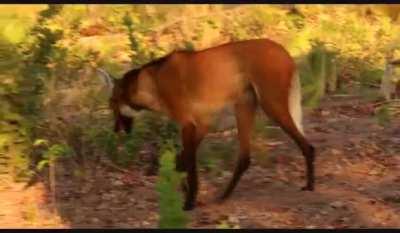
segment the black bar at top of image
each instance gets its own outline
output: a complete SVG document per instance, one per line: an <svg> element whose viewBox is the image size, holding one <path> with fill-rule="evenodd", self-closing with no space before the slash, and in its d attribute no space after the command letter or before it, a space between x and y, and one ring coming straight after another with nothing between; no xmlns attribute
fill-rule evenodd
<svg viewBox="0 0 400 233"><path fill-rule="evenodd" d="M324 0L259 0L0 0L0 4L400 4L400 0Z"/></svg>

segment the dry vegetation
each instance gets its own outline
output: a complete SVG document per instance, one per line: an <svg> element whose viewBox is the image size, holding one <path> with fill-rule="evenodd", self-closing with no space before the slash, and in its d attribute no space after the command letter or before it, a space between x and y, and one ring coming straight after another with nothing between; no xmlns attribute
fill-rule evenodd
<svg viewBox="0 0 400 233"><path fill-rule="evenodd" d="M399 7L380 5L296 5L294 10L287 6L271 5L183 5L0 5L0 200L0 228L51 227L127 227L155 228L161 226L208 228L310 228L399 227L400 199L400 157L399 100L385 100L379 88L387 61L399 58ZM171 157L167 154L160 165L163 172L158 174L158 157L164 154L167 139L176 144L171 151L180 150L177 129L171 122L151 113L146 113L136 122L134 135L119 137L112 132L112 117L107 107L107 95L93 68L102 67L119 77L128 70L163 56L176 49L199 50L231 41L243 40L251 38L269 38L283 44L296 59L302 80L305 114L306 132L317 147L317 190L313 193L299 192L298 187L303 179L303 160L294 144L272 122L260 117L257 121L253 138L253 163L229 201L221 205L214 203L214 199L226 183L236 158L237 147L234 119L229 111L223 113L202 145L199 154L201 186L199 209L181 214L179 195L174 191L175 183L161 180L176 180L180 177L170 169ZM166 200L174 200L174 207L165 210ZM181 216L172 221L165 216Z"/></svg>

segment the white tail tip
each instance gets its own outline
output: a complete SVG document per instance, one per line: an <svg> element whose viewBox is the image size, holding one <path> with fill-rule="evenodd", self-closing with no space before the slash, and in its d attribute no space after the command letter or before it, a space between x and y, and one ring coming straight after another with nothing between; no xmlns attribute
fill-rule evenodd
<svg viewBox="0 0 400 233"><path fill-rule="evenodd" d="M302 100L301 91L301 87L300 80L298 72L295 72L292 78L292 81L291 86L289 90L289 97L288 101L289 109L290 114L296 126L300 132L304 135L304 131L302 123L302 111L301 98Z"/></svg>

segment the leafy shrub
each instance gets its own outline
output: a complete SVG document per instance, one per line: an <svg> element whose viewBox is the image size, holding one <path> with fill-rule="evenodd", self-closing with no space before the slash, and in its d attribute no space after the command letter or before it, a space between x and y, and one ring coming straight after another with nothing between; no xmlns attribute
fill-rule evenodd
<svg viewBox="0 0 400 233"><path fill-rule="evenodd" d="M378 123L382 126L386 126L390 123L391 119L390 112L387 104L385 104L378 108L377 112L376 113L376 118Z"/></svg>
<svg viewBox="0 0 400 233"><path fill-rule="evenodd" d="M334 53L327 51L326 47L322 43L318 42L312 46L314 47L310 52L304 59L300 61L299 70L302 86L302 93L305 98L306 105L309 105L310 107L314 107L318 105L321 98L325 95L327 83L329 82L329 78L335 78L336 72L333 68L335 65L333 62ZM333 72L334 77L330 74Z"/></svg>
<svg viewBox="0 0 400 233"><path fill-rule="evenodd" d="M45 166L55 162L58 158L65 156L71 155L72 154L72 150L68 145L64 144L55 144L46 149L46 150L43 155L43 159L37 164L37 168L38 170L42 170ZM34 144L34 146L38 146L42 144L47 144L47 141L43 140L36 140Z"/></svg>
<svg viewBox="0 0 400 233"><path fill-rule="evenodd" d="M160 208L159 217L160 215L159 224L159 228L184 228L188 222L188 218L183 210L183 199L182 194L178 192L181 182L184 177L181 173L175 171L175 165L176 151L174 148L172 140L168 140L163 146L160 151L161 156L160 161L160 165L159 176L157 184L157 190L159 193L159 210Z"/></svg>

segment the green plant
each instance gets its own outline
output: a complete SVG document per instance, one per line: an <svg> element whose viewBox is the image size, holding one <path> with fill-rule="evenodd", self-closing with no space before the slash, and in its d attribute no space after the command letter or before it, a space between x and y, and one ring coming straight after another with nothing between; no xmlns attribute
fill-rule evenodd
<svg viewBox="0 0 400 233"><path fill-rule="evenodd" d="M43 155L43 159L37 164L37 168L38 170L42 170L45 166L49 166L53 163L58 159L62 157L68 156L72 154L72 150L68 145L64 144L55 144L51 146L50 146ZM48 144L47 140L39 139L35 141L33 145L35 146L44 145Z"/></svg>
<svg viewBox="0 0 400 233"><path fill-rule="evenodd" d="M221 174L225 169L229 167L229 163L237 157L234 156L238 150L236 138L232 138L226 139L224 138L223 140L217 139L205 140L200 147L198 152L199 156L199 166L205 170L210 172L211 176L217 176Z"/></svg>
<svg viewBox="0 0 400 233"><path fill-rule="evenodd" d="M52 28L51 21L54 18L60 13L63 8L63 5L54 5L50 4L47 9L40 12L36 25L31 30L28 37L28 40L21 44L21 53L24 57L24 65L21 71L20 77L18 80L20 86L25 88L20 93L20 95L26 98L22 112L24 115L32 117L40 115L40 110L42 103L42 95L44 90L45 82L51 77L51 64L53 61L53 57L58 51L57 42L63 37L63 31L57 28Z"/></svg>
<svg viewBox="0 0 400 233"><path fill-rule="evenodd" d="M376 118L379 124L383 126L387 126L390 123L391 119L389 107L387 104L383 104L385 105L380 106L377 111L376 114Z"/></svg>
<svg viewBox="0 0 400 233"><path fill-rule="evenodd" d="M188 218L183 210L183 197L178 191L179 186L181 181L185 176L181 173L177 172L175 169L175 163L176 151L173 145L174 144L172 140L168 140L163 146L160 151L161 156L160 161L159 176L157 184L157 190L159 194L159 217L159 228L184 228L188 222Z"/></svg>
<svg viewBox="0 0 400 233"><path fill-rule="evenodd" d="M51 196L53 207L57 206L56 205L56 163L59 158L64 157L71 156L73 151L68 145L64 144L56 144L52 145L44 152L42 160L37 164L37 168L40 172L45 166L49 167L48 173L49 177L49 181ZM35 146L48 145L48 141L39 139L35 141L33 145Z"/></svg>
<svg viewBox="0 0 400 233"><path fill-rule="evenodd" d="M268 138L270 135L270 131L267 127L272 123L265 115L266 114L261 114L256 116L254 124L254 129L255 135L260 135L263 137Z"/></svg>
<svg viewBox="0 0 400 233"><path fill-rule="evenodd" d="M23 88L18 81L19 70L18 69L22 67L22 58L18 51L18 47L0 35L0 69L1 71L0 78L0 136L1 140L0 151L1 156L6 162L1 165L0 169L4 171L12 177L16 181L25 181L32 173L29 169L30 161L29 157L30 149L30 125L28 121L20 112L21 108L21 104L24 100L21 98L20 93Z"/></svg>
<svg viewBox="0 0 400 233"><path fill-rule="evenodd" d="M312 47L312 49L308 55L300 62L299 67L299 71L301 79L302 87L302 92L304 99L305 104L310 107L314 107L318 106L321 99L325 94L329 79L333 79L334 83L336 80L336 71L333 56L334 58L334 53L327 50L323 43L317 41Z"/></svg>
<svg viewBox="0 0 400 233"><path fill-rule="evenodd" d="M132 16L130 14L126 13L123 18L123 24L125 25L128 32L128 36L130 43L130 48L132 53L131 58L132 63L136 66L139 66L143 64L147 61L148 61L148 55L147 51L144 46L144 40L143 35L138 29L139 21L138 23L139 19L136 15L132 20Z"/></svg>

